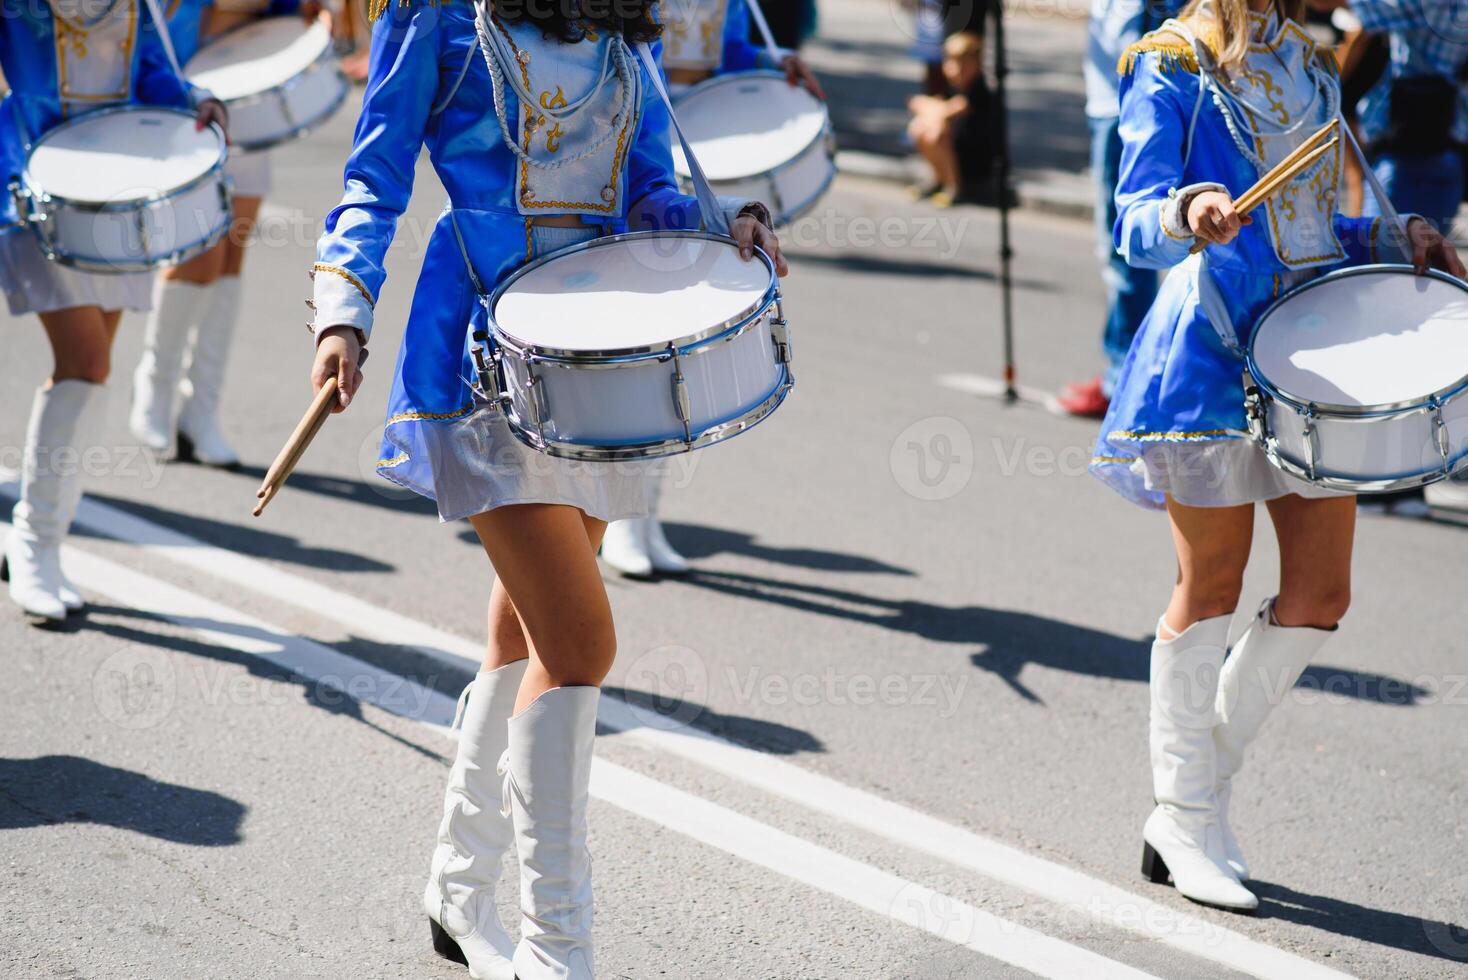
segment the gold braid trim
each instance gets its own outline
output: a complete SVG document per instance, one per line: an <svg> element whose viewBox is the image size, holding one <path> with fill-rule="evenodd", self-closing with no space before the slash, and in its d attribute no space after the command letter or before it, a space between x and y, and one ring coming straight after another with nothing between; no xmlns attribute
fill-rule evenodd
<svg viewBox="0 0 1468 980"><path fill-rule="evenodd" d="M1158 54L1158 68L1163 74L1180 69L1198 75L1199 66L1196 54L1192 47L1169 33L1160 36L1148 35L1128 47L1121 55L1117 67L1118 75L1125 77L1133 73L1140 58L1149 51Z"/></svg>
<svg viewBox="0 0 1468 980"><path fill-rule="evenodd" d="M391 0L368 0L368 22L375 22L387 9L391 5ZM398 0L399 6L405 8L411 6L413 2L422 2L431 5L436 5L440 0Z"/></svg>
<svg viewBox="0 0 1468 980"><path fill-rule="evenodd" d="M370 306L375 307L375 301L365 285L359 278L348 270L341 267L322 263L314 263L312 271L312 279L316 272L328 272L339 276L344 279L357 289Z"/></svg>

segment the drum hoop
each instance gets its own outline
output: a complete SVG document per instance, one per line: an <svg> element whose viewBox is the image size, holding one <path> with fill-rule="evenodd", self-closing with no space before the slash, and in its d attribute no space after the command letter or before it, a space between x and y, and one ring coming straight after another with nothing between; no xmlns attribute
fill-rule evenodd
<svg viewBox="0 0 1468 980"><path fill-rule="evenodd" d="M1368 418L1402 414L1433 408L1468 391L1468 374L1437 391L1415 398L1397 402L1366 405L1344 405L1310 400L1286 391L1269 380L1257 363L1255 356L1255 347L1259 334L1259 328L1275 310L1297 294L1329 282L1361 275L1384 272L1419 275L1413 266L1399 263L1375 263L1336 270L1297 286L1277 299L1256 319L1246 355L1246 364L1251 379L1269 396L1299 412L1309 411L1316 415ZM1457 287L1468 294L1468 283L1439 270L1430 269L1424 274Z"/></svg>
<svg viewBox="0 0 1468 980"><path fill-rule="evenodd" d="M195 73L189 69L201 54L220 41L259 25L277 21L287 21L300 25L301 19L296 14L266 16L255 20L243 22L223 32L209 38L195 53L184 67L187 82L193 82ZM328 30L328 42L314 61L292 78L294 78L311 70L323 60L334 57L334 50ZM225 105L233 104L234 100L226 100ZM242 96L239 98L248 98L253 96ZM305 30L310 30L310 24Z"/></svg>
<svg viewBox="0 0 1468 980"><path fill-rule="evenodd" d="M599 445L540 438L521 423L507 417L509 431L525 445L549 456L588 462L613 462L666 457L704 448L750 430L771 415L783 402L794 386L788 366L782 364L779 382L765 398L737 416L709 427L691 442L676 438L641 444Z"/></svg>
<svg viewBox="0 0 1468 980"><path fill-rule="evenodd" d="M201 239L153 261L112 261L90 256L83 256L62 250L53 243L45 240L38 228L33 228L34 233L42 239L42 248L50 260L64 266L87 272L101 274L125 274L151 272L175 266L205 253L215 246L224 236L231 224L232 219L227 212L224 220Z"/></svg>
<svg viewBox="0 0 1468 980"><path fill-rule="evenodd" d="M806 157L812 149L829 140L833 132L829 108L825 103L815 100L825 113L825 120L821 129L812 140L779 164L766 169L736 176L711 179L711 183L725 183L761 177L778 175ZM788 85L787 76L782 72L767 70L753 70L712 77L695 85L674 102L675 109L682 105L685 101L701 91L758 77L776 79ZM689 175L675 165L674 170L678 177L687 179Z"/></svg>
<svg viewBox="0 0 1468 980"><path fill-rule="evenodd" d="M128 212L139 210L168 200L191 191L219 175L227 159L227 142L217 124L211 123L208 128L218 143L219 155L215 163L203 173L178 186L122 202L102 202L73 199L47 191L32 176L30 164L35 154L52 135L87 121L105 115L143 111L168 113L193 121L193 113L168 107L154 106L120 105L93 110L52 127L35 142L27 155L21 176L22 184L39 201L87 213Z"/></svg>
<svg viewBox="0 0 1468 980"><path fill-rule="evenodd" d="M1446 476L1440 467L1425 472L1386 478L1358 478L1347 476L1317 474L1312 478L1307 467L1296 462L1278 451L1278 447L1273 445L1261 445L1256 441L1274 466L1311 485L1344 493L1387 493L1420 488L1442 480ZM1461 470L1468 455L1461 456L1450 468L1450 475Z"/></svg>
<svg viewBox="0 0 1468 980"><path fill-rule="evenodd" d="M622 242L653 238L688 238L734 245L733 240L724 236L698 231L669 231L665 232L631 232L594 238L547 254L521 267L504 280L490 295L487 307L489 325L497 340L515 351L542 359L587 364L615 359L637 360L660 354L666 355L671 347L682 353L685 348L698 346L726 334L738 333L755 323L778 298L778 282L773 263L764 251L756 247L755 254L769 272L770 282L760 298L740 312L724 321L691 334L650 345L600 350L570 350L535 344L518 337L501 327L495 318L495 311L501 298L519 279L554 260L572 254Z"/></svg>

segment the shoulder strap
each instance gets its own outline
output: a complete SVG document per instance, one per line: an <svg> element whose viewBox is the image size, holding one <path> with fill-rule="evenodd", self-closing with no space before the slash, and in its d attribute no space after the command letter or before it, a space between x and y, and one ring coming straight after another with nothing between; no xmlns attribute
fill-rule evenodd
<svg viewBox="0 0 1468 980"><path fill-rule="evenodd" d="M687 161L706 230L728 236L729 226L714 194L679 124L661 74L661 70L652 55L649 45L644 42L636 46L637 52L648 75L668 111L671 122Z"/></svg>

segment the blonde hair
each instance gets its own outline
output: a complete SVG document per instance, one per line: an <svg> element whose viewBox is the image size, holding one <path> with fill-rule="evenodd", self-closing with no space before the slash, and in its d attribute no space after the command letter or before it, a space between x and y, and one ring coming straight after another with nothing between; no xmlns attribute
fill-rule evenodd
<svg viewBox="0 0 1468 980"><path fill-rule="evenodd" d="M1249 17L1250 8L1248 0L1190 0L1179 16L1209 48L1219 66L1225 71L1230 71L1242 63L1247 55L1252 33ZM1288 19L1302 24L1305 16L1305 0L1271 0L1271 7L1281 21Z"/></svg>

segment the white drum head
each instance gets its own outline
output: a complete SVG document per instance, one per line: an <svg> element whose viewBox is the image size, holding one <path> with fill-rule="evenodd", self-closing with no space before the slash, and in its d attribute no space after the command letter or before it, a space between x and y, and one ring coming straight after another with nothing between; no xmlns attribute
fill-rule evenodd
<svg viewBox="0 0 1468 980"><path fill-rule="evenodd" d="M308 26L294 15L259 20L225 34L203 47L188 63L186 73L193 83L207 89L225 102L272 89L299 75L322 57L331 44L329 29L319 20Z"/></svg>
<svg viewBox="0 0 1468 980"><path fill-rule="evenodd" d="M101 110L54 129L39 140L26 163L27 183L39 190L72 201L92 203L118 203L138 200L174 190L198 178L220 163L225 147L215 126L196 131L194 117L181 111L143 108Z"/></svg>
<svg viewBox="0 0 1468 980"><path fill-rule="evenodd" d="M1308 285L1287 297L1258 324L1251 346L1252 359L1264 379L1284 394L1302 402L1352 407L1380 406L1419 401L1453 386L1468 376L1468 286L1433 276L1417 276L1409 270L1385 269L1349 274Z"/></svg>
<svg viewBox="0 0 1468 980"><path fill-rule="evenodd" d="M675 109L680 124L709 181L731 180L762 174L795 158L820 137L828 120L827 108L803 87L791 87L783 76L758 73L723 76L695 87L679 100ZM690 174L681 146L674 144L673 151L675 170L684 177Z"/></svg>
<svg viewBox="0 0 1468 980"><path fill-rule="evenodd" d="M665 346L708 331L742 316L758 305L772 284L772 272L758 256L746 263L733 244L699 236L634 235L620 240L594 244L551 258L516 278L499 297L492 313L499 329L513 339L534 347L573 352L621 351Z"/></svg>

